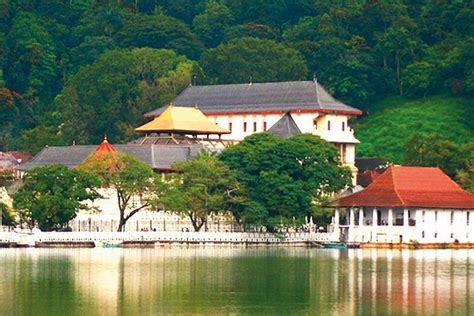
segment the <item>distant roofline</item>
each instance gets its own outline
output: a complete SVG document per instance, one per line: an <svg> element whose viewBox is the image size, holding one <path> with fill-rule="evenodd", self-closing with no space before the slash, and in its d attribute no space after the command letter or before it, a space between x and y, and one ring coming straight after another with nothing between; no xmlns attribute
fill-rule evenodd
<svg viewBox="0 0 474 316"><path fill-rule="evenodd" d="M288 112L293 114L302 113L314 113L335 114L339 114L351 116L359 116L363 114L363 111L357 110L352 111L346 110L340 110L318 109L299 109L277 110L251 111L215 111L207 111L200 108L200 109L205 115L214 116L242 115L255 115L260 114L264 115L279 114L284 114ZM158 117L161 114L153 114L158 110L154 110L144 114L143 116L146 118ZM165 106L158 108L160 109L167 106ZM186 105L179 105L182 106L188 106Z"/></svg>
<svg viewBox="0 0 474 316"><path fill-rule="evenodd" d="M295 80L293 81L276 81L253 83L237 83L227 84L205 85L194 85L190 84L183 89L175 98L172 102L174 105L186 107L196 106L206 115L218 116L237 115L260 114L266 115L269 114L280 114L288 112L295 113L311 113L340 114L352 116L359 116L363 114L363 111L346 104L336 99L318 82L314 80ZM285 84L294 84L297 83L313 83L316 87L316 95L319 96L318 91L320 89L332 98L334 102L329 103L340 104L348 109L334 109L322 108L321 102L319 98L313 102L299 100L294 103L271 103L268 109L252 110L242 110L241 107L260 106L263 104L246 102L231 104L233 103L223 105L227 108L217 109L212 109L215 105L200 104L198 99L195 104L185 103L180 103L179 98L182 95L189 89L219 89L219 87L235 86L236 87L244 87ZM142 115L147 118L160 116L160 109L165 109L166 104L156 109L148 112ZM297 106L304 106L300 108L293 109ZM234 111L232 107L238 108ZM305 107L314 107L312 108L304 108ZM207 107L207 109L200 108Z"/></svg>

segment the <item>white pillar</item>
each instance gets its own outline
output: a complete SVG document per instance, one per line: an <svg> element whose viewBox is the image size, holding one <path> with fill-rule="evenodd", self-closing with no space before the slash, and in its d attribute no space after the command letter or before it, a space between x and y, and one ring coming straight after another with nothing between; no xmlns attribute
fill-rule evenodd
<svg viewBox="0 0 474 316"><path fill-rule="evenodd" d="M339 216L340 218L339 212L339 208L335 208L334 223L334 232L333 232L335 240L339 240L340 239L340 235L339 222L340 221Z"/></svg>
<svg viewBox="0 0 474 316"><path fill-rule="evenodd" d="M387 238L388 239L387 241L392 243L393 241L393 212L392 208L389 208L388 211L388 221Z"/></svg>
<svg viewBox="0 0 474 316"><path fill-rule="evenodd" d="M403 243L405 243L409 242L408 230L409 230L408 212L408 209L404 209L403 214Z"/></svg>
<svg viewBox="0 0 474 316"><path fill-rule="evenodd" d="M363 242L364 240L364 211L362 206L359 210L359 216L358 239L359 242Z"/></svg>
<svg viewBox="0 0 474 316"><path fill-rule="evenodd" d="M349 218L349 232L348 241L352 242L356 241L354 240L355 232L355 217L354 210L351 206L349 213L350 211Z"/></svg>
<svg viewBox="0 0 474 316"><path fill-rule="evenodd" d="M377 208L375 208L373 209L372 222L372 235L371 242L376 242L377 240L377 224L378 220L377 213Z"/></svg>
<svg viewBox="0 0 474 316"><path fill-rule="evenodd" d="M408 209L404 209L403 218L403 226L407 227L409 226L408 219Z"/></svg>

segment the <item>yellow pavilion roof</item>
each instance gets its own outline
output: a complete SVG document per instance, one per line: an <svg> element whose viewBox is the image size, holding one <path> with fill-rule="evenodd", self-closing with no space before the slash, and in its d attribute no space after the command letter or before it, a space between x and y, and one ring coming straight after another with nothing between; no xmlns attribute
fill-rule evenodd
<svg viewBox="0 0 474 316"><path fill-rule="evenodd" d="M209 120L198 108L190 107L182 107L171 105L169 105L162 113L161 115L157 117L152 121L145 124L135 129L135 131L140 132L174 133L199 134L230 134L230 131L217 125Z"/></svg>

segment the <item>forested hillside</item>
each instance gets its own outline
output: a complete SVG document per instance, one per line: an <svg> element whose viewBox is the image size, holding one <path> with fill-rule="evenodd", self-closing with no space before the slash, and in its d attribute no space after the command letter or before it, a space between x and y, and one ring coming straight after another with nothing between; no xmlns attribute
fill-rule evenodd
<svg viewBox="0 0 474 316"><path fill-rule="evenodd" d="M319 1L311 0L34 0L11 0L0 3L0 58L2 65L0 96L0 150L19 149L35 153L45 144L98 143L105 133L114 142L123 142L134 138L133 129L143 121L141 114L167 102L191 82L197 84L294 80L311 79L316 76L321 83L339 98L354 106L365 109L390 96L400 96L413 99L442 94L460 99L474 96L474 1L422 0ZM379 153L368 149L378 147L374 144L364 144L366 153ZM442 115L450 115L451 111L445 110ZM397 101L388 106L397 106Z"/></svg>

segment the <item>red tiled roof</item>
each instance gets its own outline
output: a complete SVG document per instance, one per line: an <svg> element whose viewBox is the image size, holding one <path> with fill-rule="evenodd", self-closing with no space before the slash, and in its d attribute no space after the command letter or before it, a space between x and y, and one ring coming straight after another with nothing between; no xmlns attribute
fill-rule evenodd
<svg viewBox="0 0 474 316"><path fill-rule="evenodd" d="M97 152L104 153L112 153L116 152L116 149L108 142L107 138L104 138L103 142L97 147L95 151Z"/></svg>
<svg viewBox="0 0 474 316"><path fill-rule="evenodd" d="M345 197L339 199L335 201L335 205L340 206L362 206L385 207L410 207L433 208L468 209L474 209L474 195L463 190L440 169L436 167L415 167L391 166L381 175L374 180L366 189Z"/></svg>

